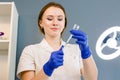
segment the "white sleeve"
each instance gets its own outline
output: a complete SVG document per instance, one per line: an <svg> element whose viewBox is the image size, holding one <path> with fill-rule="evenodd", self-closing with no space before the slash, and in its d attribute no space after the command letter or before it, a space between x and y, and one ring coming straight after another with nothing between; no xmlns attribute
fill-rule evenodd
<svg viewBox="0 0 120 80"><path fill-rule="evenodd" d="M34 56L34 54L32 52L32 46L29 46L25 47L20 57L20 59L18 65L17 74L17 76L20 80L21 74L21 72L29 70L35 70Z"/></svg>

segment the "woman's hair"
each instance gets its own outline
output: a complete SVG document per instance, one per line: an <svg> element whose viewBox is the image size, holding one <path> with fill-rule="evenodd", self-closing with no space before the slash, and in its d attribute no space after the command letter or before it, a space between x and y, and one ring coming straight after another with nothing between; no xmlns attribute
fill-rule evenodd
<svg viewBox="0 0 120 80"><path fill-rule="evenodd" d="M50 7L56 7L62 9L65 15L65 26L64 24L65 28L64 29L65 29L67 25L67 21L66 14L64 7L60 4L55 2L49 2L49 3L45 5L42 9L39 14L38 20L38 24L40 31L44 34L45 34L44 29L39 25L41 24L39 24L42 19L44 12ZM62 32L63 33L64 30Z"/></svg>

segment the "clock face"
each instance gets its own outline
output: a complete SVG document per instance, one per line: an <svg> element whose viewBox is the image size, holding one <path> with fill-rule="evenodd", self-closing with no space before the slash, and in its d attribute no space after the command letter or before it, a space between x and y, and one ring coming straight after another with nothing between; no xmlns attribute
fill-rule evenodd
<svg viewBox="0 0 120 80"><path fill-rule="evenodd" d="M104 31L100 36L97 41L96 46L96 52L100 58L105 59L103 60L108 60L113 59L119 56L120 54L120 26L115 26L113 27L112 27Z"/></svg>

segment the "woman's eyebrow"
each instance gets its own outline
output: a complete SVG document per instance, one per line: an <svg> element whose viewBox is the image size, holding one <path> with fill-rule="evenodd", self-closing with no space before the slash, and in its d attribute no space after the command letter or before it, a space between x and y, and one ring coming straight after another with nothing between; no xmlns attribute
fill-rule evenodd
<svg viewBox="0 0 120 80"><path fill-rule="evenodd" d="M54 17L54 15L47 15L47 17ZM64 17L64 15L59 15L56 17Z"/></svg>
<svg viewBox="0 0 120 80"><path fill-rule="evenodd" d="M53 15L46 15L49 17L53 17Z"/></svg>
<svg viewBox="0 0 120 80"><path fill-rule="evenodd" d="M64 17L64 15L58 15L58 17Z"/></svg>

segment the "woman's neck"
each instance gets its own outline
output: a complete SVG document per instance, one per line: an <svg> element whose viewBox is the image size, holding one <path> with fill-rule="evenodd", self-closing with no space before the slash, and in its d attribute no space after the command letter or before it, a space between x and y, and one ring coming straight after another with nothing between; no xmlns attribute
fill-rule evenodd
<svg viewBox="0 0 120 80"><path fill-rule="evenodd" d="M46 40L51 47L55 50L59 50L61 43L61 39L58 35L58 37L47 37L49 36L45 37Z"/></svg>

